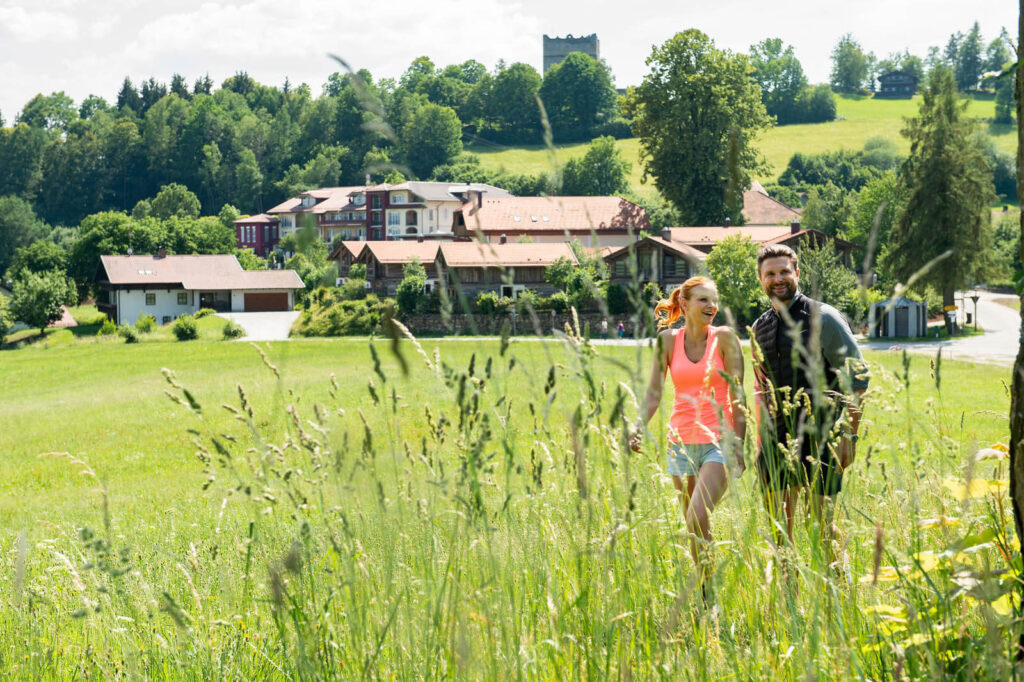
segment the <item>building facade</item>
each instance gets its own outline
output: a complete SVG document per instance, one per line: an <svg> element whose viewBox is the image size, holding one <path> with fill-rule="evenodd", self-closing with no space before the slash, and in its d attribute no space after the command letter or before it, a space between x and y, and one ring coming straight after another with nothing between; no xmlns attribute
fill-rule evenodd
<svg viewBox="0 0 1024 682"><path fill-rule="evenodd" d="M280 221L275 217L265 213L245 217L234 221L237 247L241 249L251 249L258 256L266 258L276 246L280 238Z"/></svg>
<svg viewBox="0 0 1024 682"><path fill-rule="evenodd" d="M596 34L591 34L586 36L574 37L571 33L564 37L549 37L546 33L543 37L543 73L547 72L550 67L563 61L571 52L581 52L590 56L595 60L599 60L599 41Z"/></svg>

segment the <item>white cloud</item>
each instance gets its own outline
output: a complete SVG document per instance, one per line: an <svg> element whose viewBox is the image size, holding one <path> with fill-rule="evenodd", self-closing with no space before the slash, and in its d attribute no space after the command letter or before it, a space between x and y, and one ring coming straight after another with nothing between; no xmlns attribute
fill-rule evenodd
<svg viewBox="0 0 1024 682"><path fill-rule="evenodd" d="M23 7L0 7L0 35L6 34L17 41L25 43L72 40L78 37L79 30L78 21L67 13L46 10L34 11Z"/></svg>

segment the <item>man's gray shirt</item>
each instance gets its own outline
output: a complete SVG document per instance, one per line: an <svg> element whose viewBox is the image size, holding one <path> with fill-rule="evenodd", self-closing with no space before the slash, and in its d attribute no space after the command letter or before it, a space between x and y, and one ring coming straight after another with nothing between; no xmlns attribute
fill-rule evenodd
<svg viewBox="0 0 1024 682"><path fill-rule="evenodd" d="M822 353L832 367L850 372L850 386L853 391L859 391L867 389L869 382L869 374L861 352L845 319L837 309L830 305L819 302L821 318L821 343Z"/></svg>

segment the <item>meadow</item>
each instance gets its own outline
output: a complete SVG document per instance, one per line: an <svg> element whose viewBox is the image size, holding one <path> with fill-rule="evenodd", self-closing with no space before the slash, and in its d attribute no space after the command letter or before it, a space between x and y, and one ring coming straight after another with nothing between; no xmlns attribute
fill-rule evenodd
<svg viewBox="0 0 1024 682"><path fill-rule="evenodd" d="M661 455L669 397L650 425L655 437L637 454L624 447L624 420L633 421L649 370L649 347L594 345L571 330L559 339L309 340L261 345L207 341L124 345L101 341L0 352L0 482L0 572L5 586L0 614L0 668L17 678L195 679L454 678L464 679L679 678L1008 678L1011 580L1005 571L1021 561L1004 497L1009 368L870 352L872 386L857 459L837 508L839 566L829 567L814 529L800 529L795 549L773 546L752 470L733 482L714 518L716 607L706 607L695 594L685 530Z"/></svg>
<svg viewBox="0 0 1024 682"><path fill-rule="evenodd" d="M764 132L757 141L757 147L769 164L769 169L755 178L763 183L774 182L795 152L809 154L842 150L858 151L872 137L882 137L893 142L902 153L909 153L909 142L899 133L905 125L905 118L917 115L921 100L920 95L908 100L878 100L867 97L837 96L837 120L828 123L777 126ZM469 146L467 150L479 155L485 168L495 170L504 169L512 173L539 173L550 169L549 151L543 145L528 145L514 148L481 143ZM990 136L998 149L1013 155L1016 151L1016 128L1012 125L998 125L991 123L994 113L994 101L990 99L967 99L967 115L981 120L982 130ZM616 143L624 158L632 164L629 184L639 196L652 197L657 194L652 182L642 183L639 139L620 139ZM556 140L556 156L560 164L586 152L586 143L558 145Z"/></svg>

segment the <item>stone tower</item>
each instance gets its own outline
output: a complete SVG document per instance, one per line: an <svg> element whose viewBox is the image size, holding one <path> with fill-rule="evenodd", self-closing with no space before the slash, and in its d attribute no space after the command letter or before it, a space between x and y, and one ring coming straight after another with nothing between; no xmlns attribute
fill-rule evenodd
<svg viewBox="0 0 1024 682"><path fill-rule="evenodd" d="M568 34L565 38L543 36L543 71L546 72L551 66L564 60L570 52L582 52L597 60L599 59L599 41L596 34L578 37Z"/></svg>

